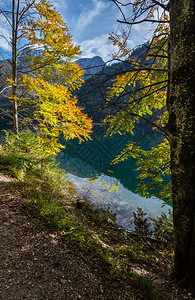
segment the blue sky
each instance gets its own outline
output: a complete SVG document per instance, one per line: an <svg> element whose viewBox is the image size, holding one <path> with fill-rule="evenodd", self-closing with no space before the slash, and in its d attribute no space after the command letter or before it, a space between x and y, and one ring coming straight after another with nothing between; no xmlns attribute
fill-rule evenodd
<svg viewBox="0 0 195 300"><path fill-rule="evenodd" d="M81 45L82 52L82 57L91 57L98 55L102 57L106 62L110 58L111 58L110 54L117 51L116 47L113 46L111 41L108 38L109 33L113 32L120 31L120 26L116 19L121 19L121 15L118 9L115 4L111 1L107 0L56 0L51 2L58 10L61 14L64 20L67 24L71 33L73 36L73 41ZM139 44L146 42L149 37L149 32L147 33L148 27L147 30L141 26L135 26L137 27L133 30L128 43L130 48L132 48Z"/></svg>
<svg viewBox="0 0 195 300"><path fill-rule="evenodd" d="M81 57L92 57L98 55L102 57L106 62L111 58L110 53L116 52L117 50L108 39L109 33L113 32L120 31L120 26L116 19L121 19L121 15L118 9L112 1L106 0L54 0L49 2L55 6L62 16L68 27L73 38L73 41L81 45L82 53ZM130 36L128 43L128 47L132 48L139 44L146 42L149 37L149 27L145 25L145 26L136 25ZM10 50L4 41L0 39L0 50L6 51L8 56ZM2 34L9 36L9 30L3 26L2 19L0 16L0 29ZM130 14L130 12L126 11L126 15Z"/></svg>

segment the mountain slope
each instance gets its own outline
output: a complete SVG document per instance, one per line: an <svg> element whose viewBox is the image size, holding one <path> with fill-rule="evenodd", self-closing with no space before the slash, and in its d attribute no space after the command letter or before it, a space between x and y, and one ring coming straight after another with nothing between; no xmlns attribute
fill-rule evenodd
<svg viewBox="0 0 195 300"><path fill-rule="evenodd" d="M88 79L91 76L95 74L96 74L102 70L105 64L105 63L101 57L97 56L96 56L92 58L82 58L76 61L76 62L81 68L85 70L84 80Z"/></svg>

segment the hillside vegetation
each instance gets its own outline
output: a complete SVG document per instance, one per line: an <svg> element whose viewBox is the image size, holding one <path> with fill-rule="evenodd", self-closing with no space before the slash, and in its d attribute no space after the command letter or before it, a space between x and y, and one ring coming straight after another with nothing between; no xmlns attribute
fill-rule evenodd
<svg viewBox="0 0 195 300"><path fill-rule="evenodd" d="M169 276L172 264L172 247L169 240L163 240L161 235L155 239L147 237L146 233L143 229L147 227L146 221L143 214L140 219L139 212L136 218L137 222L137 232L132 233L124 231L115 225L115 218L109 210L95 210L87 203L75 195L75 189L71 182L65 181L65 174L58 167L53 156L44 150L37 138L27 131L21 131L18 137L9 132L6 132L4 142L1 147L0 154L0 170L18 179L9 184L12 192L20 195L25 199L26 205L26 212L35 225L42 228L50 228L50 230L58 233L61 240L70 246L73 252L92 264L110 290L111 294L106 299L129 299L128 294L137 299L166 299L166 294L163 290L163 285L167 285L169 280L169 293L173 294L177 292L171 284ZM151 282L154 273L158 280ZM141 227L143 231L138 231Z"/></svg>

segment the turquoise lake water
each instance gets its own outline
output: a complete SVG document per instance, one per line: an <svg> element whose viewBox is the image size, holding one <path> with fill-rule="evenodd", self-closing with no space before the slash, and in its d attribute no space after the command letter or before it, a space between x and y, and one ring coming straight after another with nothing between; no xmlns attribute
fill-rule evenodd
<svg viewBox="0 0 195 300"><path fill-rule="evenodd" d="M133 229L133 211L136 211L137 207L141 207L148 215L148 217L154 217L158 216L163 212L167 214L170 207L166 205L162 207L164 203L162 200L152 197L148 199L140 196L136 193L138 171L136 171L136 164L134 160L130 158L124 162L118 164L111 168L110 164L114 157L119 154L131 137L128 135L123 136L119 135L116 135L112 137L105 137L105 128L96 125L95 131L92 137L92 141L84 142L79 144L77 140L69 141L66 145L66 149L59 154L58 159L61 168L66 170L67 174L67 178L71 180L76 186L78 194L87 199L97 207L110 208L111 211L116 214L118 224L123 227L129 229ZM118 183L118 192L105 190L102 180L103 178L110 186L117 181ZM89 178L98 174L98 180L93 184L89 182ZM154 143L154 141L147 140L146 143Z"/></svg>

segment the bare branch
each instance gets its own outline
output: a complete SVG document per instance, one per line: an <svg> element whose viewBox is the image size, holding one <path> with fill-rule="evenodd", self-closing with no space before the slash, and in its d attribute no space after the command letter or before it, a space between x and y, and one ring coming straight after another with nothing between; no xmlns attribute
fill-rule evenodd
<svg viewBox="0 0 195 300"><path fill-rule="evenodd" d="M123 97L127 95L130 95L136 92L140 91L153 87L153 86L161 84L166 83L169 81L167 80L163 80L165 81L157 82L156 82L152 84L145 86L144 86L140 88L129 91L128 91L117 98L118 100L121 96ZM167 86L163 86L161 89L166 87ZM156 91L157 90L153 91L156 92ZM147 98L147 95L146 96Z"/></svg>
<svg viewBox="0 0 195 300"><path fill-rule="evenodd" d="M9 41L8 38L1 34L0 33L0 37L6 40L6 41L9 45L10 47L11 45Z"/></svg>
<svg viewBox="0 0 195 300"><path fill-rule="evenodd" d="M33 0L31 3L27 4L26 8L22 8L24 9L20 12L20 18L19 16L18 22L20 23L22 19L23 19L26 12L34 5L35 1L36 0Z"/></svg>
<svg viewBox="0 0 195 300"><path fill-rule="evenodd" d="M144 20L129 22L125 21L117 20L117 22L125 24L132 25L139 24L145 22L160 23L170 23L170 21L164 20L158 20L142 19Z"/></svg>
<svg viewBox="0 0 195 300"><path fill-rule="evenodd" d="M6 86L8 87L4 87L0 92L1 93L2 93L7 89L11 88L11 86Z"/></svg>
<svg viewBox="0 0 195 300"><path fill-rule="evenodd" d="M169 11L168 6L163 4L158 1L154 0L151 1L153 2L157 5L158 5L164 9L164 10Z"/></svg>
<svg viewBox="0 0 195 300"><path fill-rule="evenodd" d="M9 19L6 15L6 11L4 11L1 9L0 8L0 12L4 17L10 26L12 25L10 20Z"/></svg>

